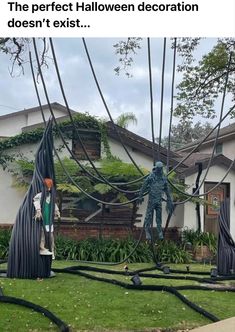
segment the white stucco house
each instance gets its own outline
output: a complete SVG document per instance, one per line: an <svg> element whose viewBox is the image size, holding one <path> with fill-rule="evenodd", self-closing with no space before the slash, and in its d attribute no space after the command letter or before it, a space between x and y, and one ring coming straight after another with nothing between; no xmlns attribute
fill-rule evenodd
<svg viewBox="0 0 235 332"><path fill-rule="evenodd" d="M8 138L30 132L36 128L43 126L41 113L39 107L34 107L29 109L13 113L0 116L0 136L3 142ZM16 214L23 199L25 192L14 187L14 179L12 174L0 167L0 227L6 225L13 225ZM137 164L151 171L153 163L152 158L153 154L152 143L146 139L127 130L116 126L123 142ZM233 128L229 139L228 131L224 128L220 133L226 132L226 141L221 136L219 142L223 144L227 144L225 149L226 155L218 155L213 159L211 168L200 190L200 193L210 188L215 182L220 181L230 162L232 154L232 148L235 143L235 128ZM201 147L202 151L197 152L178 169L178 175L182 178L189 187L189 193L195 185L198 169L194 162L200 160L202 163L202 169L201 180L204 174L210 152L209 140ZM186 226L190 228L198 229L198 213L195 209L195 205L189 202L185 204L177 206L175 213L170 222L170 228L174 228L181 229ZM235 167L232 167L231 171L219 188L208 199L213 199L227 197L230 199L231 215L230 230L235 239L235 209L234 205L235 199ZM147 199L146 197L144 202L139 208L135 210L135 214L127 209L118 210L113 208L112 214L102 214L102 222L114 226L120 224L120 215L124 219L132 218L132 224L140 228L143 224ZM111 123L107 123L107 139L112 154L125 162L131 162L122 145L115 129ZM89 224L98 223L101 214L91 211L92 218L82 218L82 208L80 207L78 215L71 219L65 202L62 208L62 219L65 224L73 220L73 225L80 225L79 233ZM87 144L88 151L91 155L94 162L105 155L99 140L99 135L93 130L86 130L81 132ZM218 214L215 210L200 206L200 220L202 230L207 230L212 232L216 232L216 225ZM27 157L29 160L33 160L37 146L37 142L26 142L7 149L7 154ZM56 118L61 122L68 118L67 111L65 107L57 103L51 103ZM76 154L77 158L81 158L82 162L87 162L84 157L78 143L74 137L67 139L66 140L70 149ZM193 146L186 146L179 151L170 153L170 166L173 167L182 159L182 155L191 149ZM61 139L55 138L55 147L60 147L60 158L71 156L65 147L61 147ZM166 157L167 153L166 149L161 148L161 161L166 164ZM43 110L46 120L51 115L47 105L43 105ZM163 211L163 227L168 216L167 215L164 208ZM155 145L155 151L157 151L157 145ZM77 114L73 110L72 114ZM112 232L110 228L108 232ZM213 143L213 136L211 140Z"/></svg>
<svg viewBox="0 0 235 332"><path fill-rule="evenodd" d="M235 156L235 122L229 125L220 129L218 138L210 168L208 173L205 178L206 169L210 158L214 148L214 144L216 135L216 131L211 134L199 148L192 155L185 163L188 165L188 169L184 173L185 183L191 188L195 187L195 183L198 172L198 167L195 163L201 162L202 170L199 182L204 181L200 189L200 193L205 193L215 186L223 179L222 183L206 196L204 198L208 201L217 205L226 198L229 200L230 206L230 231L234 239L235 237L235 163L233 163ZM200 206L200 212L201 226L202 230L217 233L218 223L218 209L214 209L209 207ZM195 228L198 224L198 219L196 222L192 217L193 213L195 216L195 207L191 202L184 205L184 225L186 225L190 228ZM186 145L182 148L175 151L183 156L184 156L194 149L198 145L199 141L194 142ZM226 177L224 176L229 168L231 169Z"/></svg>
<svg viewBox="0 0 235 332"><path fill-rule="evenodd" d="M32 107L34 108L27 109L21 110L23 111L14 112L3 115L0 116L0 137L7 138L21 133L24 129L26 127L37 125L42 122L42 115L39 107ZM68 115L66 108L60 104L56 102L52 104L54 114L56 118L61 118ZM49 109L47 105L42 105L43 111L46 120L48 120L51 114ZM72 109L71 111L73 114L74 112Z"/></svg>

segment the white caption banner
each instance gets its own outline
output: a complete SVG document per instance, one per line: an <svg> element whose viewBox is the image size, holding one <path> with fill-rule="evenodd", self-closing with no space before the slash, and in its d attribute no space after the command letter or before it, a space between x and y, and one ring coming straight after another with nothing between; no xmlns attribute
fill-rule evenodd
<svg viewBox="0 0 235 332"><path fill-rule="evenodd" d="M15 1L1 0L0 8L1 8L0 32L1 36L14 37L37 37L41 36L62 37L119 37L132 36L147 37L145 36L155 37L166 36L164 37L180 36L193 37L197 36L218 37L231 37L235 36L235 0L187 0L183 1L167 0L153 0L143 1L135 0L131 1L107 0L100 1L48 0L23 0Z"/></svg>

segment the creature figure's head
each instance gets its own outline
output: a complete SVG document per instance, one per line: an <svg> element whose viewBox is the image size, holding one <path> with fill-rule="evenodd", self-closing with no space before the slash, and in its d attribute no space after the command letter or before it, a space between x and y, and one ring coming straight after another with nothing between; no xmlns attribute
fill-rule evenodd
<svg viewBox="0 0 235 332"><path fill-rule="evenodd" d="M161 161L157 161L155 164L154 168L153 166L153 171L156 175L161 176L163 175L163 163Z"/></svg>
<svg viewBox="0 0 235 332"><path fill-rule="evenodd" d="M50 191L53 186L53 180L49 178L45 178L43 181L48 191Z"/></svg>

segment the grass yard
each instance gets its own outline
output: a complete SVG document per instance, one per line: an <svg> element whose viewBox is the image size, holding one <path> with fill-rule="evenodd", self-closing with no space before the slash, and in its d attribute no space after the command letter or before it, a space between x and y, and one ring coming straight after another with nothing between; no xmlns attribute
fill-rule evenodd
<svg viewBox="0 0 235 332"><path fill-rule="evenodd" d="M3 289L4 295L18 297L35 303L47 308L69 325L72 331L111 331L155 331L159 328L168 331L190 328L210 323L211 322L188 307L173 295L165 292L160 292L129 290L114 285L92 280L79 276L61 273L57 273L55 278L45 279L41 281L0 278L0 285ZM42 315L25 308L16 305L0 303L0 331L35 332L58 331L57 327ZM183 290L182 294L208 311L222 319L228 318L235 315L235 294L230 292L201 291ZM188 285L199 284L194 281L141 278L144 284L173 285ZM102 276L131 283L130 277L125 276L102 274ZM77 264L73 262L63 261L55 261L53 267L60 268ZM129 264L129 270L134 270L151 266L151 264ZM190 269L209 271L212 266L196 265L190 265ZM185 265L169 265L173 268L185 269ZM108 268L123 271L123 265ZM101 273L87 272L100 277Z"/></svg>

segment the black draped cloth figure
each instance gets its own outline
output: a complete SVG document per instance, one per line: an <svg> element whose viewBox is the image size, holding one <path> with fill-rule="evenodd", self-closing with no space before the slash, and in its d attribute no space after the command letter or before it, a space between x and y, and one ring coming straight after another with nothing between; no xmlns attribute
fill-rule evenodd
<svg viewBox="0 0 235 332"><path fill-rule="evenodd" d="M55 184L54 166L53 159L53 147L52 124L52 120L49 120L43 136L38 148L35 159L35 167L32 181L21 206L19 209L13 229L10 241L8 263L7 276L13 278L27 278L31 279L38 278L45 278L50 276L52 259L52 256L44 256L40 255L40 242L42 223L35 220L35 211L33 203L33 199L40 191L42 194L42 206L45 200L46 192L45 186L43 182L43 178L51 178ZM51 194L52 208L55 204L55 187L54 185ZM54 207L50 211L52 220L53 220L54 214ZM50 243L46 244L50 247ZM46 239L47 242L51 240Z"/></svg>
<svg viewBox="0 0 235 332"><path fill-rule="evenodd" d="M235 244L233 239L230 233L229 226L230 215L229 202L230 201L226 200L221 204L219 218L219 230L218 243L217 262L217 266L219 275L228 275L232 273L235 273Z"/></svg>

